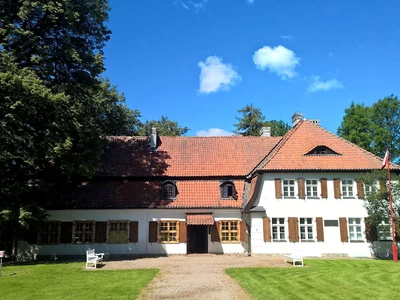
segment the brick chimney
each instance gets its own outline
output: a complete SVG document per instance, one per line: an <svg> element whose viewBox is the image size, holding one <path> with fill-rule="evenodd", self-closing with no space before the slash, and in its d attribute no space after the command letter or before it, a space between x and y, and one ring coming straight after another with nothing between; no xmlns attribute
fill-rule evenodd
<svg viewBox="0 0 400 300"><path fill-rule="evenodd" d="M271 127L262 127L260 131L260 136L266 137L270 137L271 135Z"/></svg>
<svg viewBox="0 0 400 300"><path fill-rule="evenodd" d="M299 123L302 119L302 113L298 112L296 112L292 117L292 127L293 127Z"/></svg>

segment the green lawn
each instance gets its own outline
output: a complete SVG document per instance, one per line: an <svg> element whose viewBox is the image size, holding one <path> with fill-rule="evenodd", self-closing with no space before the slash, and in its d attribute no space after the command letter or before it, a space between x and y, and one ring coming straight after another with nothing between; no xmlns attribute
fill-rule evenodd
<svg viewBox="0 0 400 300"><path fill-rule="evenodd" d="M135 299L141 291L158 272L158 270L152 269L122 270L84 270L85 262L73 263L41 264L10 266L4 267L0 281L0 298L5 299L112 299Z"/></svg>
<svg viewBox="0 0 400 300"><path fill-rule="evenodd" d="M306 260L306 267L274 268L230 268L226 270L226 273L239 282L239 283L248 293L253 299L361 299L400 299L400 263L395 263L391 261L365 260Z"/></svg>

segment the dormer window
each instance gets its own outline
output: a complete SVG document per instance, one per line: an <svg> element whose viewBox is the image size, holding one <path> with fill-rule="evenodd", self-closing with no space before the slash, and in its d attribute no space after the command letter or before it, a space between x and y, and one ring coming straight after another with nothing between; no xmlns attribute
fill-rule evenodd
<svg viewBox="0 0 400 300"><path fill-rule="evenodd" d="M220 188L221 198L224 199L236 199L236 190L234 185L233 182L230 181L226 181L221 183Z"/></svg>
<svg viewBox="0 0 400 300"><path fill-rule="evenodd" d="M340 154L334 151L328 147L326 146L321 145L314 148L305 155L340 155Z"/></svg>
<svg viewBox="0 0 400 300"><path fill-rule="evenodd" d="M162 199L165 200L171 200L176 199L177 192L177 188L175 183L171 181L167 181L162 184Z"/></svg>

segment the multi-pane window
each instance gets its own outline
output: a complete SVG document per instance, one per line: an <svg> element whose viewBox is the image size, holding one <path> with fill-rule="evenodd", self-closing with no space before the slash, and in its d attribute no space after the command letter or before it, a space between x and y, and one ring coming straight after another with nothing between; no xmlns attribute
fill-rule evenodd
<svg viewBox="0 0 400 300"><path fill-rule="evenodd" d="M75 221L74 224L74 237L73 242L76 243L92 243L94 240L94 228L95 222L93 221Z"/></svg>
<svg viewBox="0 0 400 300"><path fill-rule="evenodd" d="M163 243L178 243L179 241L179 221L160 221L159 224L159 241Z"/></svg>
<svg viewBox="0 0 400 300"><path fill-rule="evenodd" d="M345 197L352 197L354 196L353 191L353 180L343 180L341 181L342 187L342 196Z"/></svg>
<svg viewBox="0 0 400 300"><path fill-rule="evenodd" d="M235 198L235 189L233 183L229 182L225 183L221 186L221 198L225 199L230 198Z"/></svg>
<svg viewBox="0 0 400 300"><path fill-rule="evenodd" d="M285 240L285 219L283 218L272 218L272 239L278 241Z"/></svg>
<svg viewBox="0 0 400 300"><path fill-rule="evenodd" d="M370 184L364 184L364 189L365 195L369 196L373 194L374 192L375 194L376 187L374 185Z"/></svg>
<svg viewBox="0 0 400 300"><path fill-rule="evenodd" d="M108 243L127 243L128 241L128 222L126 221L109 221L108 226Z"/></svg>
<svg viewBox="0 0 400 300"><path fill-rule="evenodd" d="M60 222L48 221L50 222L44 222L41 227L41 229L39 235L39 241L38 239L39 244L52 244L59 243L60 239Z"/></svg>
<svg viewBox="0 0 400 300"><path fill-rule="evenodd" d="M294 197L295 195L295 181L293 180L283 180L283 191L284 197Z"/></svg>
<svg viewBox="0 0 400 300"><path fill-rule="evenodd" d="M175 199L176 197L176 186L172 183L164 183L162 187L162 199L168 200Z"/></svg>
<svg viewBox="0 0 400 300"><path fill-rule="evenodd" d="M313 235L313 227L312 218L300 218L300 239L304 241L311 240L315 239L314 238Z"/></svg>
<svg viewBox="0 0 400 300"><path fill-rule="evenodd" d="M391 234L392 232L391 227L391 223L389 219L385 219L381 221L381 223L377 226L378 232L378 240L383 241L392 240L392 236Z"/></svg>
<svg viewBox="0 0 400 300"><path fill-rule="evenodd" d="M318 197L318 181L316 180L306 180L306 193L307 197Z"/></svg>
<svg viewBox="0 0 400 300"><path fill-rule="evenodd" d="M349 233L349 237L351 241L358 241L363 240L362 229L361 218L349 218L348 221Z"/></svg>
<svg viewBox="0 0 400 300"><path fill-rule="evenodd" d="M235 242L239 241L239 230L238 221L221 221L221 231L220 229L221 235L221 241L224 242Z"/></svg>

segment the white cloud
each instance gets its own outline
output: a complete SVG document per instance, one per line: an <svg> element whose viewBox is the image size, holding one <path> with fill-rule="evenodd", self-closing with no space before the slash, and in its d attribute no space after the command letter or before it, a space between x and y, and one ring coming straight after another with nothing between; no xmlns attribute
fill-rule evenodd
<svg viewBox="0 0 400 300"><path fill-rule="evenodd" d="M281 35L280 38L284 40L293 40L293 36L291 35Z"/></svg>
<svg viewBox="0 0 400 300"><path fill-rule="evenodd" d="M344 87L342 83L336 79L332 79L327 81L320 81L320 77L318 76L312 76L312 81L308 89L311 92L323 91L327 91L333 89L340 89Z"/></svg>
<svg viewBox="0 0 400 300"><path fill-rule="evenodd" d="M197 136L232 136L233 134L234 133L218 128L210 128L207 130L201 130L196 133Z"/></svg>
<svg viewBox="0 0 400 300"><path fill-rule="evenodd" d="M187 10L192 10L196 12L196 13L205 8L207 4L208 0L195 1L187 0L176 0L172 3L174 3L174 5L180 6Z"/></svg>
<svg viewBox="0 0 400 300"><path fill-rule="evenodd" d="M283 46L280 45L272 48L268 46L261 48L256 51L253 56L253 61L257 68L264 70L268 69L270 72L274 72L283 79L291 78L297 76L297 74L295 71L296 66L299 65L299 59L293 51Z"/></svg>
<svg viewBox="0 0 400 300"><path fill-rule="evenodd" d="M226 64L222 63L222 59L216 56L209 56L204 62L200 61L198 65L201 69L199 78L200 82L200 87L199 92L207 94L221 90L228 91L230 87L235 85L239 83L242 79L240 75L236 72L231 64Z"/></svg>

